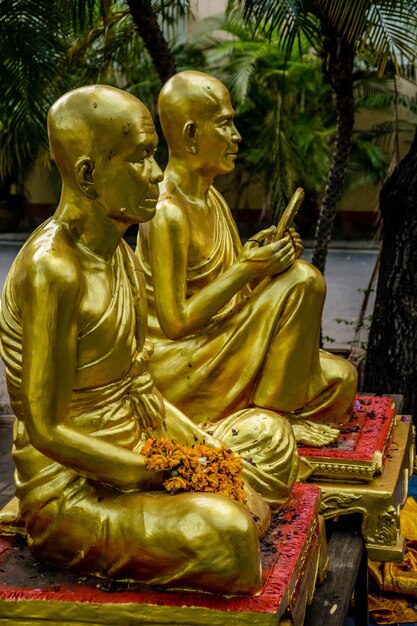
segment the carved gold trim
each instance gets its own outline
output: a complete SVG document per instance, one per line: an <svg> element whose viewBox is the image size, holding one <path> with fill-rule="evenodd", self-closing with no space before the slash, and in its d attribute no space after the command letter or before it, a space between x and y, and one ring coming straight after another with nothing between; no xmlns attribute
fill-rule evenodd
<svg viewBox="0 0 417 626"><path fill-rule="evenodd" d="M391 505L378 516L378 525L373 539L373 543L383 545L395 544L397 540L400 526L399 521L399 515L396 507Z"/></svg>
<svg viewBox="0 0 417 626"><path fill-rule="evenodd" d="M343 462L318 460L308 457L308 460L314 468L314 470L310 478L314 480L319 478L323 480L336 480L340 481L345 479L352 480L358 480L368 482L372 480L379 467L382 467L382 456L379 452L380 457L374 457L371 464L363 464L359 462L346 462L345 458Z"/></svg>
<svg viewBox="0 0 417 626"><path fill-rule="evenodd" d="M320 509L320 513L326 518L333 517L339 514L345 514L353 511L354 508L358 506L359 502L362 498L362 496L352 492L335 494L331 492L326 494L322 492L322 496Z"/></svg>
<svg viewBox="0 0 417 626"><path fill-rule="evenodd" d="M361 532L367 547L369 558L380 561L400 561L404 552L405 541L400 532L399 519L399 512L407 497L408 479L414 458L414 442L412 424L410 419L397 418L396 427L383 472L368 483L346 479L344 483L339 480L330 481L322 478L313 481L322 491L321 514L327 519L356 512L362 516Z"/></svg>

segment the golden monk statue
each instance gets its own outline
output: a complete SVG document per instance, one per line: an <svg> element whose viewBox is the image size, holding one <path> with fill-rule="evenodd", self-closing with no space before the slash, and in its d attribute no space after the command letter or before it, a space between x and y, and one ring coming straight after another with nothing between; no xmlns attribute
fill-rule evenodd
<svg viewBox="0 0 417 626"><path fill-rule="evenodd" d="M357 384L356 369L348 362L319 349L320 323L325 294L324 278L312 265L299 259L303 248L299 236L294 230L285 233L279 242L269 242L275 231L274 227L261 231L242 247L228 205L212 184L215 176L233 171L241 137L234 124L234 113L227 88L214 77L195 71L185 71L175 75L164 85L159 98L159 110L162 127L169 146L169 160L163 180L155 219L140 226L137 253L146 276L149 313L148 338L156 344L149 368L160 391L197 423L203 420L213 423L247 407L267 409L289 418L297 440L312 445L322 445L336 438L339 431L324 424L346 422L351 415Z"/></svg>
<svg viewBox="0 0 417 626"><path fill-rule="evenodd" d="M222 593L257 593L261 586L259 537L269 525L270 509L285 504L297 473L298 459L293 435L288 423L271 412L252 408L218 422L211 437L157 393L147 368L151 349L146 340L146 299L144 279L136 257L121 237L131 223L147 221L154 216L161 172L153 157L158 142L151 117L145 106L132 95L110 87L92 86L74 90L58 100L49 112L48 123L51 151L62 177L62 197L54 216L36 230L20 251L8 275L2 296L0 319L1 349L15 421L13 455L16 467L16 494L32 551L36 557L112 578L137 580L177 588L193 588ZM185 492L171 495L162 489L163 473L148 469L141 451L147 437L165 437L190 446L203 442L218 448L224 443L242 458L246 505L217 493ZM200 405L202 422L208 414Z"/></svg>

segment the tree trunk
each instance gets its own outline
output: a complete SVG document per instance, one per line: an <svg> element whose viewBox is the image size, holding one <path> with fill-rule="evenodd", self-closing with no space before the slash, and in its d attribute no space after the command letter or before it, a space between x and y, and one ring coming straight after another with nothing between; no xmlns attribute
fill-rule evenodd
<svg viewBox="0 0 417 626"><path fill-rule="evenodd" d="M337 129L335 146L331 168L329 173L316 228L313 251L312 262L320 271L324 273L329 242L331 238L337 205L341 195L350 155L354 122L353 66L354 52L352 45L337 39L331 44L332 50L329 54L329 66L328 79L336 93L337 123Z"/></svg>
<svg viewBox="0 0 417 626"><path fill-rule="evenodd" d="M382 187L380 197L380 208L383 219L383 240L375 306L369 337L365 373L364 389L380 394L387 393L399 393L404 395L404 411L417 416L417 132L409 152Z"/></svg>
<svg viewBox="0 0 417 626"><path fill-rule="evenodd" d="M152 9L151 0L127 0L131 14L139 34L143 41L153 61L162 83L164 83L177 72L177 70L173 55L163 34L155 14Z"/></svg>

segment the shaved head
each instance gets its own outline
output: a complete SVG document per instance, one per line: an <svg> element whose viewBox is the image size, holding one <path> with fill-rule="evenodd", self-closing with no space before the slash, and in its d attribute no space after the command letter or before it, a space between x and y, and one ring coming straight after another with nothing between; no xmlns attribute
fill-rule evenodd
<svg viewBox="0 0 417 626"><path fill-rule="evenodd" d="M197 122L205 119L214 115L219 106L219 102L228 91L224 84L213 76L197 71L187 70L176 74L164 85L159 95L158 106L161 125L171 151L181 143L181 137L184 124L191 120Z"/></svg>
<svg viewBox="0 0 417 626"><path fill-rule="evenodd" d="M85 156L91 156L95 161L110 160L124 142L128 140L134 124L143 126L143 132L154 132L153 122L148 110L138 98L126 92L109 86L95 85L73 90L61 97L50 109L48 115L48 131L51 154L62 176L67 179L73 176L75 162Z"/></svg>

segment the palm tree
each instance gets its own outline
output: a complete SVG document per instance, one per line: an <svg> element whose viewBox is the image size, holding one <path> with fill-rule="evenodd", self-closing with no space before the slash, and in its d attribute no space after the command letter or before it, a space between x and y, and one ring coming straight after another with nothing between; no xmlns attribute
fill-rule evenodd
<svg viewBox="0 0 417 626"><path fill-rule="evenodd" d="M158 18L155 3L151 0L126 0L138 32L144 43L153 61L162 83L166 82L177 70L175 59L162 31ZM176 16L185 15L188 9L188 0L184 1L171 2L171 8L175 9ZM162 17L173 17L164 11ZM162 9L164 9L164 3L162 3Z"/></svg>
<svg viewBox="0 0 417 626"><path fill-rule="evenodd" d="M46 1L35 3L31 0L2 0L0 7L0 92L3 96L0 117L0 179L10 177L15 180L26 173L25 168L31 161L40 144L45 144L45 118L51 94L51 86L54 81L64 53L63 44L63 15L59 5Z"/></svg>
<svg viewBox="0 0 417 626"><path fill-rule="evenodd" d="M388 63L397 72L404 59L415 60L415 37L417 21L417 0L353 0L349 2L342 0L233 0L231 10L243 7L245 19L255 21L259 29L269 34L276 30L280 32L280 44L288 56L299 41L302 33L321 56L323 75L334 91L337 114L337 130L332 161L318 219L313 254L313 263L324 272L328 245L331 237L334 219L347 169L351 149L354 124L354 90L353 75L355 55L364 54L378 69L379 74L383 75Z"/></svg>
<svg viewBox="0 0 417 626"><path fill-rule="evenodd" d="M242 195L248 185L257 184L262 191L257 197L263 215L277 220L292 195L295 187L302 186L306 193L306 199L297 222L304 234L314 224L317 204L324 187L331 162L332 145L336 130L336 117L331 98L331 87L322 81L320 60L306 41L301 41L301 51L293 51L288 59L278 45L280 33L274 30L268 38L250 24L234 16L231 20L219 17L206 19L190 42L190 48L197 47L204 52L207 70L219 77L229 88L236 110L236 123L243 131L243 141L240 147L238 166L229 185ZM388 163L387 156L379 144L382 137L392 135L392 124L385 123L366 130L356 130L353 136L352 153L345 185L351 189L364 182L377 183L384 179ZM392 81L375 78L371 69L363 62L355 73L355 106L368 109L390 107L395 97Z"/></svg>
<svg viewBox="0 0 417 626"><path fill-rule="evenodd" d="M0 112L0 181L12 178L21 181L31 166L40 148L47 153L46 116L49 107L56 98L69 89L85 83L103 81L125 87L132 87L138 67L147 67L143 72L148 89L154 92L176 69L173 52L164 35L162 24L170 25L188 10L188 0L157 1L153 0L23 0L0 0L0 92L2 96L2 106Z"/></svg>
<svg viewBox="0 0 417 626"><path fill-rule="evenodd" d="M106 29L111 27L120 19L124 19L128 13L134 25L134 30L141 38L147 51L151 58L162 83L169 79L177 70L171 44L166 39L169 28L175 40L175 30L174 25L188 14L189 8L189 0L71 0L55 0L55 2L61 2L66 8L67 15L76 33L85 32L90 27L94 28L102 26Z"/></svg>

